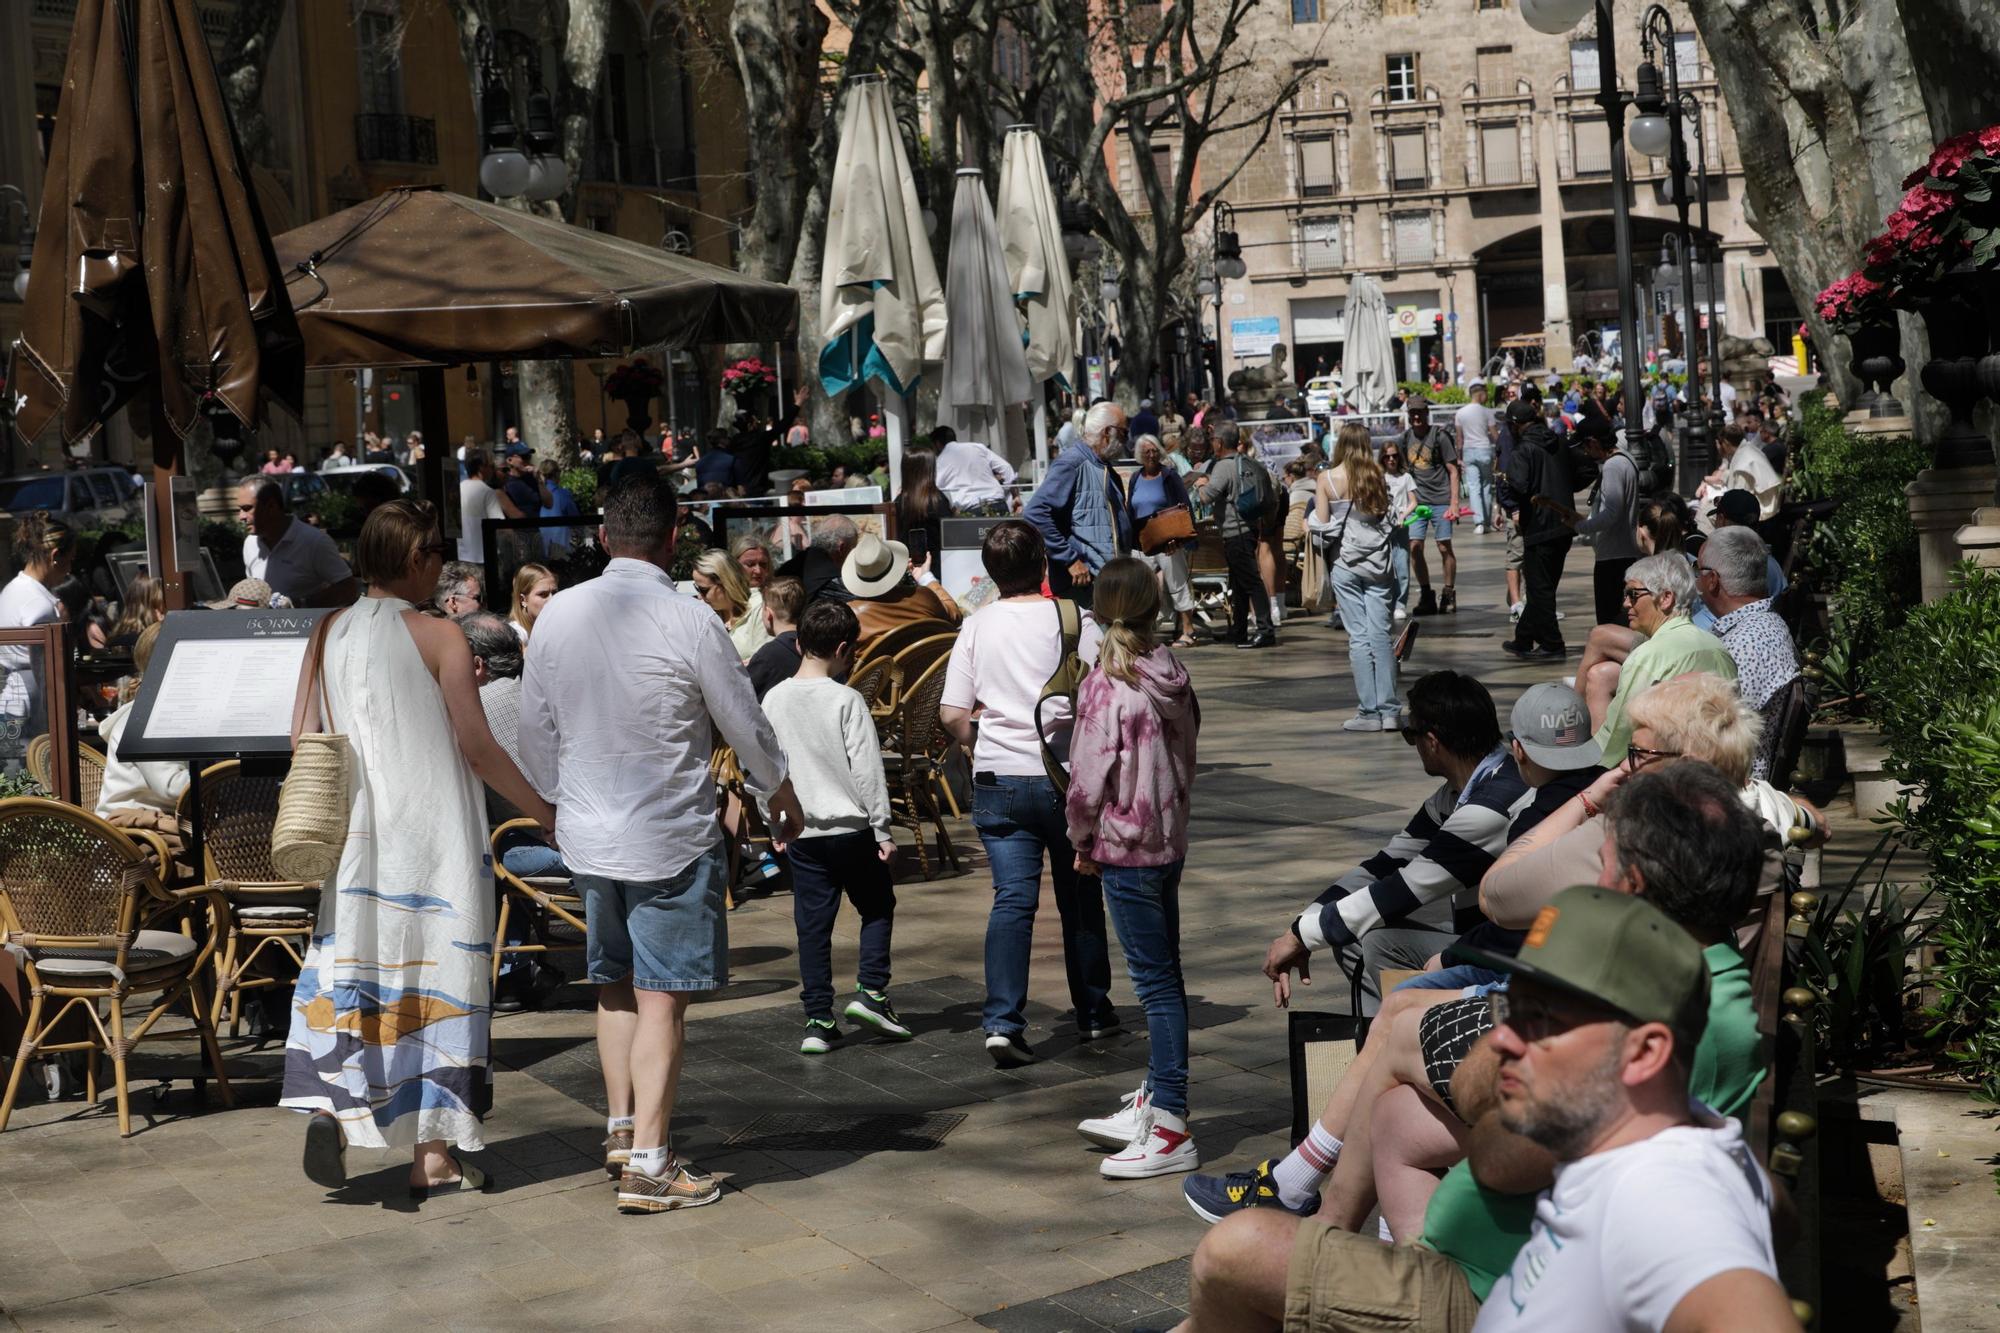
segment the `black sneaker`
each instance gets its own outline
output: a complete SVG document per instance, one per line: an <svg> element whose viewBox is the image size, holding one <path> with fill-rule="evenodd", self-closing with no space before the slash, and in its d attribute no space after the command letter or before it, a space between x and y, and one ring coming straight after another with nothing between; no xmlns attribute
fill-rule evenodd
<svg viewBox="0 0 2000 1333"><path fill-rule="evenodd" d="M1438 613L1438 604L1432 590L1428 588L1423 588L1413 614L1420 616L1434 615Z"/></svg>
<svg viewBox="0 0 2000 1333"><path fill-rule="evenodd" d="M831 1019L809 1019L799 1049L802 1054L813 1055L825 1054L844 1043L846 1033Z"/></svg>
<svg viewBox="0 0 2000 1333"><path fill-rule="evenodd" d="M1019 1033L1011 1034L988 1032L985 1038L985 1048L999 1068L1017 1068L1033 1063L1037 1057Z"/></svg>
<svg viewBox="0 0 2000 1333"><path fill-rule="evenodd" d="M1281 1200L1271 1174L1273 1163L1268 1158L1252 1170L1220 1176L1193 1175L1183 1183L1183 1193L1192 1210L1207 1222L1218 1223L1225 1217L1252 1207L1276 1208L1302 1218L1312 1216L1320 1207L1320 1196L1315 1192L1301 1208L1291 1208Z"/></svg>
<svg viewBox="0 0 2000 1333"><path fill-rule="evenodd" d="M847 1018L870 1026L883 1035L898 1040L911 1040L915 1034L900 1019L885 993L857 987L855 997L846 1007L844 1013Z"/></svg>
<svg viewBox="0 0 2000 1333"><path fill-rule="evenodd" d="M1265 630L1236 644L1236 648L1240 650L1254 650L1275 647L1278 643L1278 638L1275 630Z"/></svg>
<svg viewBox="0 0 2000 1333"><path fill-rule="evenodd" d="M1454 587L1448 586L1441 591L1438 602L1438 609L1441 614L1453 614L1456 610L1456 596Z"/></svg>
<svg viewBox="0 0 2000 1333"><path fill-rule="evenodd" d="M1532 644L1510 639L1503 642L1500 646L1502 651L1511 656L1524 659L1532 656L1536 650Z"/></svg>
<svg viewBox="0 0 2000 1333"><path fill-rule="evenodd" d="M1566 647L1562 645L1542 645L1534 648L1522 655L1528 660L1539 661L1553 661L1562 660L1567 657Z"/></svg>
<svg viewBox="0 0 2000 1333"><path fill-rule="evenodd" d="M1099 1040L1121 1035L1124 1031L1122 1021L1114 1015L1108 1019L1089 1026L1079 1024L1078 1031L1080 1040L1090 1041Z"/></svg>

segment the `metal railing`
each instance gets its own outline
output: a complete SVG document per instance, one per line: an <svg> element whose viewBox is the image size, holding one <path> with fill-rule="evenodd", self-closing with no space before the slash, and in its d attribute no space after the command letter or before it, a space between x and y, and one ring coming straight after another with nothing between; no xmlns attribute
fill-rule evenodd
<svg viewBox="0 0 2000 1333"><path fill-rule="evenodd" d="M361 161L436 165L438 160L434 121L428 118L382 113L362 113L355 116L357 154Z"/></svg>

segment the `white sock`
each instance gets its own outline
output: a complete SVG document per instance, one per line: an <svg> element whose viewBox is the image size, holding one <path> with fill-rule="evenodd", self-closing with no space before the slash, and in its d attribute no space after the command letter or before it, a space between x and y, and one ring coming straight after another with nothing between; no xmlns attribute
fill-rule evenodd
<svg viewBox="0 0 2000 1333"><path fill-rule="evenodd" d="M1317 1194L1333 1169L1343 1143L1322 1125L1315 1121L1307 1137L1296 1149L1273 1168L1273 1180L1282 1203L1291 1208L1303 1207L1313 1194Z"/></svg>
<svg viewBox="0 0 2000 1333"><path fill-rule="evenodd" d="M664 1174L671 1155L669 1149L664 1147L634 1149L627 1169L634 1173L657 1178Z"/></svg>
<svg viewBox="0 0 2000 1333"><path fill-rule="evenodd" d="M615 1116L607 1118L607 1133L614 1133L620 1130L630 1130L634 1128L635 1118L631 1116Z"/></svg>

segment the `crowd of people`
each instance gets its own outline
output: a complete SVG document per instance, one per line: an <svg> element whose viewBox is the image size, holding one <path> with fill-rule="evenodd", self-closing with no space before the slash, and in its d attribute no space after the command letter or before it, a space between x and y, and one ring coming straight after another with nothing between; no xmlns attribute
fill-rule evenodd
<svg viewBox="0 0 2000 1333"><path fill-rule="evenodd" d="M487 830L523 819L497 852L510 875L566 877L583 902L606 1102L605 1161L619 1212L652 1213L714 1203L721 1186L676 1148L673 1128L689 1001L728 983L728 889L773 859L789 871L806 1057L830 1057L857 1037L909 1041L917 1029L892 1001L896 845L881 733L848 675L871 641L913 623L952 627L937 721L966 756L971 820L991 868L979 1041L999 1068L1037 1061L1026 1000L1044 874L1052 886L1076 1040L1096 1043L1124 1030L1112 997L1113 938L1147 1027L1146 1069L1137 1089L1076 1127L1108 1180L1179 1174L1190 1208L1215 1226L1196 1252L1188 1328L1791 1327L1773 1261L1771 1186L1745 1149L1739 1122L1764 1072L1743 954L1794 849L1826 840L1825 816L1769 782L1798 656L1776 598L1784 572L1768 540L1786 469L1760 446L1770 418L1732 420L1692 506L1658 481L1599 382L1570 405L1528 380L1495 393L1478 384L1446 423L1418 398L1392 436L1335 419L1327 455L1311 443L1275 477L1234 420L1209 408L1088 406L1026 499L1001 455L942 426L903 458L893 537L838 514L756 528L706 550L677 587L686 490L754 486L732 441L686 459L656 459L627 437L602 462L599 573L565 588L554 564L524 560L492 591L480 520L554 516L562 479L517 440L463 451L456 550L428 502L387 498L369 511L350 560L288 507L268 467L238 487L247 582L226 604L338 607L325 640L325 698L364 776L289 1011L283 1105L306 1111L305 1174L337 1187L349 1145L410 1150L413 1197L480 1188L481 1119L490 1101L490 1014L533 1003L562 977L511 961L491 991L495 890ZM1285 586L1275 567L1306 546L1307 594L1344 628L1357 705L1343 732L1395 732L1436 788L1379 850L1278 920L1260 967L1281 1007L1315 966L1351 981L1368 1035L1307 1137L1286 1157L1200 1175L1179 925L1202 713L1181 652L1200 644L1188 551L1212 524L1227 568L1231 636L1245 649L1275 645ZM1454 671L1400 681L1396 624L1460 609L1456 525L1506 544L1512 658L1570 666L1556 595L1576 540L1591 544L1593 624L1573 673L1531 684L1502 716L1485 684ZM16 525L17 578L0 593L0 622L32 624L56 614L74 538L50 520ZM168 832L185 771L118 759L122 709L102 727L108 758L101 814ZM978 555L989 598L967 606L938 583L941 523L955 514L988 518ZM159 633L157 599L136 583L114 631L144 673ZM831 941L843 901L859 920L852 992L836 984ZM28 727L33 673L12 672L0 715ZM746 795L717 802L714 746L732 749ZM435 810L419 829L390 811Z"/></svg>

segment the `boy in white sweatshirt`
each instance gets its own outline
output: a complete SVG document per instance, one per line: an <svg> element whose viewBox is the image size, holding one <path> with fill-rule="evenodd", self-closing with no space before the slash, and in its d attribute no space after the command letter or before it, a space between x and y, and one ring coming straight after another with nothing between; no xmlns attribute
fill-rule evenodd
<svg viewBox="0 0 2000 1333"><path fill-rule="evenodd" d="M791 859L802 1000L808 1020L800 1052L814 1056L831 1050L847 1036L834 1020L830 936L844 894L861 916L857 989L844 1011L848 1018L896 1040L909 1040L913 1034L899 1019L885 992L890 976L890 946L895 902L890 864L894 856L886 781L874 722L861 695L838 680L851 664L859 629L855 615L845 603L817 602L807 609L796 632L801 659L796 675L773 686L762 701L764 709L789 759L791 780L805 815L805 829L793 843L777 847Z"/></svg>

